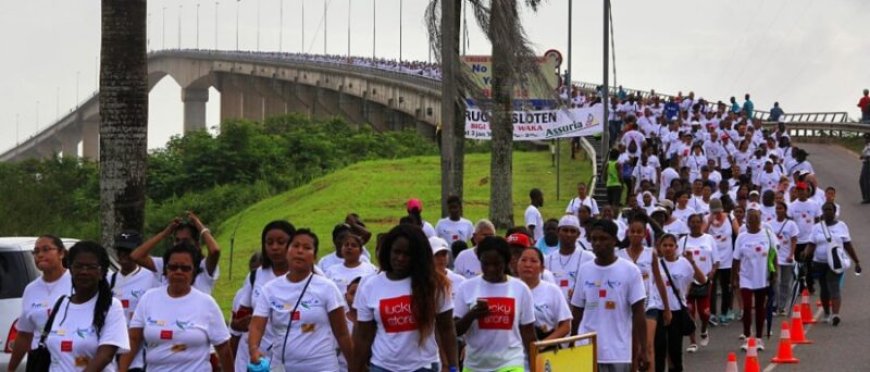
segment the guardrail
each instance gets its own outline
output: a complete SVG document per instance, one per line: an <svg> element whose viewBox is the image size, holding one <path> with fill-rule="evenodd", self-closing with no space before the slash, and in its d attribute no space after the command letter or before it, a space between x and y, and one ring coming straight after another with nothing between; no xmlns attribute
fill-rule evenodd
<svg viewBox="0 0 870 372"><path fill-rule="evenodd" d="M842 123L820 122L789 122L784 124L788 135L795 137L847 137L860 135L870 133L870 124L852 123L848 122ZM763 126L771 130L775 130L779 123L773 122L764 122Z"/></svg>

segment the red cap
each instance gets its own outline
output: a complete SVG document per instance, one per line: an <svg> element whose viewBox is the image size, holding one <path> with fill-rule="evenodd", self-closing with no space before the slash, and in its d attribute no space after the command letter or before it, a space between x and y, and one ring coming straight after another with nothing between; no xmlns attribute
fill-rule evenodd
<svg viewBox="0 0 870 372"><path fill-rule="evenodd" d="M796 184L796 188L799 189L807 190L809 187L807 183L805 182L797 182Z"/></svg>
<svg viewBox="0 0 870 372"><path fill-rule="evenodd" d="M421 212L422 212L423 207L422 203L419 199L415 198L413 198L408 200L407 205L407 210L410 211L415 210L415 209Z"/></svg>
<svg viewBox="0 0 870 372"><path fill-rule="evenodd" d="M522 233L514 233L507 237L507 242L512 245L523 246L521 247L527 248L531 246L531 242L530 238L526 235Z"/></svg>

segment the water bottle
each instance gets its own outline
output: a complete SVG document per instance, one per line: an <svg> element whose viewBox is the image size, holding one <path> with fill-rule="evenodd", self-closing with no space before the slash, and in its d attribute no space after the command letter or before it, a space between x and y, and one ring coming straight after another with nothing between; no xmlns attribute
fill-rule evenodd
<svg viewBox="0 0 870 372"><path fill-rule="evenodd" d="M255 364L251 363L248 363L247 370L249 372L270 372L270 361L268 357L260 357L259 363Z"/></svg>

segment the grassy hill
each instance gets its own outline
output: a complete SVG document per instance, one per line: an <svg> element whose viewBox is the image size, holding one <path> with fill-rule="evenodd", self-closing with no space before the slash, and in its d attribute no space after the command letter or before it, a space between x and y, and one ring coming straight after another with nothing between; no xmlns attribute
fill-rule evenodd
<svg viewBox="0 0 870 372"><path fill-rule="evenodd" d="M403 216L407 199L414 197L421 199L424 206L423 217L434 225L440 216L440 158L435 155L394 160L367 161L355 164L302 186L257 203L224 222L220 227L217 239L222 248L221 276L213 294L224 309L229 309L232 298L247 273L247 260L253 252L260 249L260 235L262 227L271 220L287 219L297 227L309 227L321 237L320 256L333 252L331 233L333 226L342 221L347 213L356 211L374 234L388 231ZM571 160L568 146L563 146L561 169L561 200L555 200L556 176L549 152L514 152L514 218L517 223L522 223L523 213L529 202L528 193L531 188L539 188L544 192L545 204L541 211L545 218L562 216L567 200L574 196L576 182L589 180L591 169L587 158L578 154L578 160ZM470 154L465 158L465 181L464 216L474 221L488 216L490 154ZM230 237L238 225L233 256L232 280L230 280Z"/></svg>

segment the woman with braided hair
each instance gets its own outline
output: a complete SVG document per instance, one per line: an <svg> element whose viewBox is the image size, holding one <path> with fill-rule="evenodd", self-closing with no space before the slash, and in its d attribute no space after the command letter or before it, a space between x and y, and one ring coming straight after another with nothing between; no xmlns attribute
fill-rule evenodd
<svg viewBox="0 0 870 372"><path fill-rule="evenodd" d="M106 278L110 263L106 249L94 242L83 241L75 244L68 252L74 292L70 297L62 297L45 342L51 354L51 370L76 371L115 371L114 357L118 353L126 353L129 349L129 340L124 312L120 300L114 298Z"/></svg>

